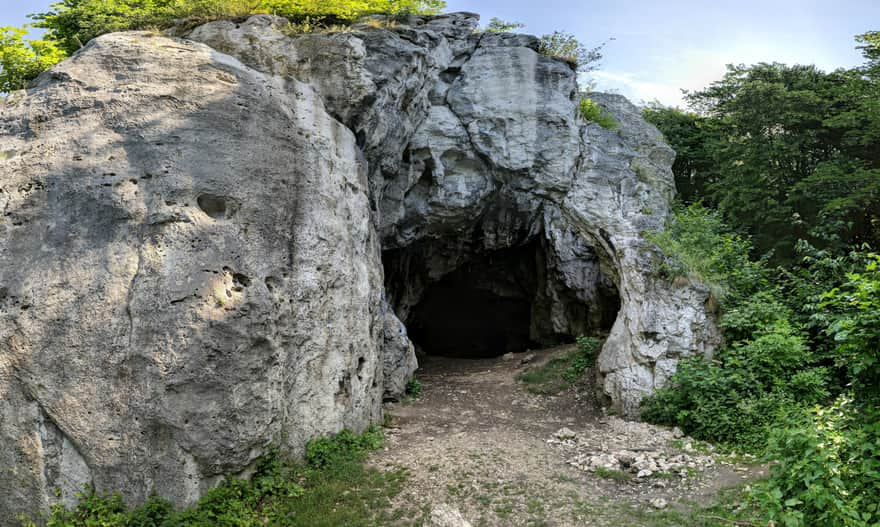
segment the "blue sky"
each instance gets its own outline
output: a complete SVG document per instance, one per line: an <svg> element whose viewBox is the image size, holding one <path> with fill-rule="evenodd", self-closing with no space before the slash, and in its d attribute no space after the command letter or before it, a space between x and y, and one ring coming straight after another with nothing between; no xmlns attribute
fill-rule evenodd
<svg viewBox="0 0 880 527"><path fill-rule="evenodd" d="M880 0L564 0L447 0L449 10L479 12L487 22L491 17L526 23L525 32L540 34L563 30L574 34L591 47L613 37L606 48L601 69L592 75L598 89L616 91L638 102L657 99L666 104L681 105L681 89L698 89L721 77L728 63L754 63L762 61L815 64L825 69L854 66L861 63L861 56L854 48L853 35L870 30L880 30ZM19 25L27 22L25 14L44 10L52 0L0 0L0 25Z"/></svg>

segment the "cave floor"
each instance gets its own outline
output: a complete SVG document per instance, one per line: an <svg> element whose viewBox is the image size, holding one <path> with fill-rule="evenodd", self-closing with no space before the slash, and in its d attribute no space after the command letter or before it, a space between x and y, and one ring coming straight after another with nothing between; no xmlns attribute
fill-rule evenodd
<svg viewBox="0 0 880 527"><path fill-rule="evenodd" d="M672 440L669 430L608 415L598 405L592 371L579 383L554 396L530 394L516 378L520 372L572 351L571 345L492 359L470 360L429 357L417 374L422 390L417 398L387 405L386 446L371 457L370 464L382 470L402 470L409 475L405 490L396 498L393 507L399 510L400 525L419 525L433 513L439 518L441 509L458 513L473 526L598 526L699 525L699 516L716 513L709 507L720 499L729 505L742 494L734 489L763 475L767 469L749 459L718 454L709 446L684 438ZM668 459L684 454L693 466L640 478L627 471L601 470L590 472L586 458L623 451ZM440 521L426 525L445 525Z"/></svg>

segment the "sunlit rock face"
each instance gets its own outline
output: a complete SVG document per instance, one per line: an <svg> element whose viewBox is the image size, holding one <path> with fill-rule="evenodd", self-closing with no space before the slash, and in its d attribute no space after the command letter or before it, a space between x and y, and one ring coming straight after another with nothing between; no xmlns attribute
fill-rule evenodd
<svg viewBox="0 0 880 527"><path fill-rule="evenodd" d="M66 500L86 482L104 490L121 490L134 502L155 491L181 502L193 501L220 476L243 471L273 440L298 450L308 438L347 427L359 429L381 418L382 275L378 240L370 222L365 165L355 145L355 135L325 112L320 99L308 85L264 75L201 44L135 34L105 35L42 78L34 91L14 94L2 108L2 236L0 240L0 393L0 502L3 510L35 511L34 497L46 503L57 486Z"/></svg>
<svg viewBox="0 0 880 527"><path fill-rule="evenodd" d="M680 357L709 353L719 340L702 286L659 279L645 232L662 228L674 191L670 168L674 154L633 106L620 96L594 96L622 125L613 131L577 120L575 73L565 63L539 54L534 36L475 33L476 15L455 14L412 19L388 29L355 26L349 33L286 36L278 29L285 21L261 14L241 23L215 21L177 39L132 32L101 37L0 105L0 512L1 521L63 501L88 482L101 491L119 491L133 503L154 492L188 504L226 475L245 473L271 442L297 454L309 438L380 421L382 400L401 395L416 366L414 345L441 354L488 356L604 330L611 332L598 361L606 393L617 409L634 414L642 397L664 383ZM496 305L498 316L469 320ZM437 338L452 326L459 340ZM458 298L470 308L452 316Z"/></svg>

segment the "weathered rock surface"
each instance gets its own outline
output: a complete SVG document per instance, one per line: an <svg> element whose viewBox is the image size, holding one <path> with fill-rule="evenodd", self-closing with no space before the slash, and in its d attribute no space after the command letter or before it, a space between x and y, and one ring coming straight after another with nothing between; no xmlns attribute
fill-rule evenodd
<svg viewBox="0 0 880 527"><path fill-rule="evenodd" d="M33 91L13 94L2 107L2 219L0 225L0 394L0 511L32 512L52 501L57 486L66 501L87 482L102 490L118 489L134 502L155 492L185 503L193 501L220 476L241 472L274 440L297 450L311 437L347 427L361 429L381 418L384 316L381 311L382 275L378 241L370 222L365 168L351 132L324 112L322 102L307 85L262 74L201 44L134 33L102 36L73 58L44 75Z"/></svg>
<svg viewBox="0 0 880 527"><path fill-rule="evenodd" d="M538 54L534 36L474 33L476 15L455 14L413 18L390 29L355 26L352 32L285 36L282 19L261 15L242 23L216 22L197 28L182 40L137 33L103 36L0 105L0 478L0 511L32 511L52 503L56 486L65 501L85 482L137 501L154 491L186 504L225 475L242 472L273 441L296 453L309 438L348 427L359 430L381 418L381 398L400 396L417 364L407 330L431 286L478 263L499 271L476 273L472 286L497 296L531 304L527 339L538 342L611 328L599 362L606 392L621 411L634 414L643 395L663 384L680 357L711 352L719 337L706 306L709 292L696 284L669 284L654 273L654 254L642 233L662 228L674 190L670 168L674 154L634 106L618 95L592 97L622 124L614 131L577 120L575 71L559 60Z"/></svg>
<svg viewBox="0 0 880 527"><path fill-rule="evenodd" d="M446 504L440 504L433 508L427 520L426 527L471 527L471 523L464 519L460 511Z"/></svg>

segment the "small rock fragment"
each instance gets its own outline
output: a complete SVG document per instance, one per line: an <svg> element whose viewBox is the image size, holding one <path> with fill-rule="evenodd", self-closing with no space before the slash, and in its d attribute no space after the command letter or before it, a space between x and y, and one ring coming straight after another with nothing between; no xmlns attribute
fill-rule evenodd
<svg viewBox="0 0 880 527"><path fill-rule="evenodd" d="M434 507L424 527L471 527L471 525L462 515L459 510L452 507L446 504L441 504Z"/></svg>
<svg viewBox="0 0 880 527"><path fill-rule="evenodd" d="M654 508L660 510L665 509L668 505L668 501L663 498L654 498L649 501L650 506Z"/></svg>
<svg viewBox="0 0 880 527"><path fill-rule="evenodd" d="M565 440L575 439L577 437L575 432L565 426L557 431L554 435L556 439L564 441Z"/></svg>

